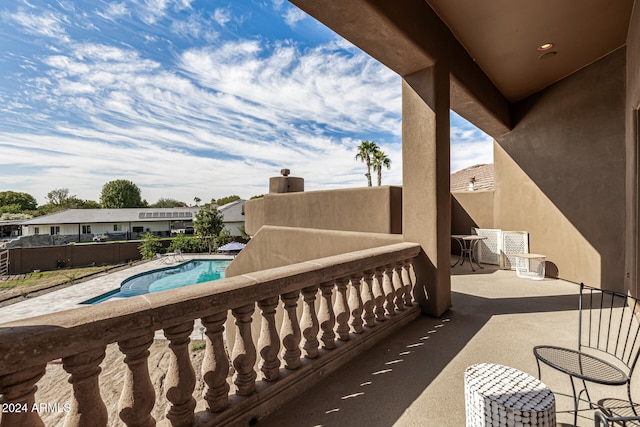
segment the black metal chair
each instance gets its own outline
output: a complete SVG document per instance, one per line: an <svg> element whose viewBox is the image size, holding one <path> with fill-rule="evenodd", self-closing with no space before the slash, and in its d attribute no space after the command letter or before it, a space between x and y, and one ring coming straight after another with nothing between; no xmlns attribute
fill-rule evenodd
<svg viewBox="0 0 640 427"><path fill-rule="evenodd" d="M578 344L577 350L547 345L534 347L533 351L538 365L538 377L541 378L540 362L570 376L574 401L574 425L577 421L580 398L584 392L591 409L601 409L611 419L617 415L606 407L606 398L597 403L592 401L587 388L587 382L616 386L627 386L628 404L633 416L638 416L640 411L634 404L631 394L631 380L640 352L640 325L636 317L640 308L640 302L635 298L621 293L593 288L580 284ZM582 381L582 390L576 391L576 380Z"/></svg>
<svg viewBox="0 0 640 427"><path fill-rule="evenodd" d="M630 405L629 401L613 398L607 398L597 401L601 411L602 412L596 411L595 415L596 427L603 426L610 426L621 425L624 427L640 427L640 416L636 415L636 411L638 411L637 405Z"/></svg>
<svg viewBox="0 0 640 427"><path fill-rule="evenodd" d="M621 425L624 427L629 427L640 426L640 416L622 416L606 415L602 412L596 411L594 418L595 423L595 427L608 427L617 425Z"/></svg>

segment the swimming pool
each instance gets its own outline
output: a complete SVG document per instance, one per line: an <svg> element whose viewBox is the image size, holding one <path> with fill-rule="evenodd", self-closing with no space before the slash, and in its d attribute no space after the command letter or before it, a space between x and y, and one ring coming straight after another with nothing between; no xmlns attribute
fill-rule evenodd
<svg viewBox="0 0 640 427"><path fill-rule="evenodd" d="M179 265L158 269L138 274L128 278L121 283L120 288L115 290L83 302L83 304L93 304L103 302L110 299L117 298L125 298L148 293L158 292L190 285L224 278L224 272L226 268L233 260L192 260Z"/></svg>

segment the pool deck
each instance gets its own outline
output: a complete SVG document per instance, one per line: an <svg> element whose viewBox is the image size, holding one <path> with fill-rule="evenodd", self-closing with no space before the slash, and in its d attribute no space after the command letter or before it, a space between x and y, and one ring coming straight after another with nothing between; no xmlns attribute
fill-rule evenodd
<svg viewBox="0 0 640 427"><path fill-rule="evenodd" d="M181 264L183 261L165 263L153 258L153 260L114 272L109 272L101 274L92 279L55 291L0 308L0 324L32 317L87 306L80 303L88 300L119 288L122 281L134 275L157 269L165 268ZM233 259L233 256L209 254L183 254L185 262L194 259ZM165 258L169 262L172 258Z"/></svg>

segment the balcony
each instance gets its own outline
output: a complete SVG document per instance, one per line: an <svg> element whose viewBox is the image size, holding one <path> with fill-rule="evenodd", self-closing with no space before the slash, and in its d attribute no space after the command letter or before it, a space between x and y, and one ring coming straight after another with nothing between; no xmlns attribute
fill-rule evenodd
<svg viewBox="0 0 640 427"><path fill-rule="evenodd" d="M62 417L52 417L50 412L63 412L65 425L154 425L156 421L173 426L247 425L301 393L308 387L419 316L419 307L411 300L415 278L412 261L420 251L419 244L399 243L256 272L218 281L214 287L204 284L0 324L0 391L6 409L0 421L1 426L37 426L62 422ZM117 376L110 366L101 366L108 345L115 343L123 356L123 386L117 406L107 408L102 397L106 392L100 385L102 368ZM152 385L148 356L156 331L163 331L171 349L165 384L165 397ZM60 361L72 385L61 384L54 390L43 390L54 401L72 386L71 402L53 402L42 400L36 389L49 364ZM201 320L207 340L201 374L205 384L203 393L195 393L196 377L188 347L195 320ZM156 400L166 397L171 408L156 420L152 414ZM230 311L235 326L226 322Z"/></svg>
<svg viewBox="0 0 640 427"><path fill-rule="evenodd" d="M37 412L3 414L2 426L45 425L118 425L162 425L259 425L263 426L304 425L420 425L457 426L465 424L463 374L467 366L481 362L500 363L537 375L532 347L543 342L574 347L577 324L577 285L560 280L529 281L517 278L514 273L487 266L473 274L466 263L452 270L453 308L442 318L421 316L408 291L414 286L412 261L420 250L416 244L399 243L226 279L214 290L203 284L155 295L17 321L0 325L0 387L5 402L32 408L34 403L69 405L58 413L42 413L43 425ZM151 380L162 364L147 358L156 331L163 333L171 348L164 389L153 386ZM205 389L199 388L188 350L189 336L198 335L193 323L200 318L206 329L207 345L200 375ZM558 422L571 423L568 379L545 370L542 379L557 394ZM67 373L72 386L62 382L56 390L43 389L33 394L46 365ZM124 372L119 403L107 408L101 399L114 391L101 387L100 380L117 372ZM115 367L104 364L105 348L114 342L109 351L119 352L120 366ZM580 414L579 425L592 425L593 413L585 410ZM154 402L170 401L169 410L159 414Z"/></svg>
<svg viewBox="0 0 640 427"><path fill-rule="evenodd" d="M562 280L549 279L534 281L516 278L515 272L484 265L485 269L473 274L466 264L452 270L452 309L442 318L421 316L326 378L315 387L259 422L262 427L291 426L341 426L345 425L390 426L465 426L464 375L465 368L476 363L487 362L511 366L537 377L537 367L532 351L533 346L546 343L575 348L577 341L577 309L579 286ZM568 377L543 367L542 380L555 394L558 427L573 425L571 387ZM625 399L625 388L590 386L594 397L612 396ZM577 426L593 426L594 412L582 404Z"/></svg>

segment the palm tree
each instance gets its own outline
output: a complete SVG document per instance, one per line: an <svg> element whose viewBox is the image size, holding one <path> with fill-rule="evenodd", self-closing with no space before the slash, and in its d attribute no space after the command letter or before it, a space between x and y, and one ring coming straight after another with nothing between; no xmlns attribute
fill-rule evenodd
<svg viewBox="0 0 640 427"><path fill-rule="evenodd" d="M194 197L195 206L198 207L198 205L201 200L200 198L196 196L197 197Z"/></svg>
<svg viewBox="0 0 640 427"><path fill-rule="evenodd" d="M355 157L355 159L366 163L367 169L365 176L367 177L368 185L370 187L372 186L371 175L371 158L374 153L380 149L375 142L366 140L365 141L361 141L361 143L358 147L358 151Z"/></svg>
<svg viewBox="0 0 640 427"><path fill-rule="evenodd" d="M390 170L391 164L391 160L383 151L377 150L373 153L372 164L374 171L377 171L378 186L381 186L382 174L382 168L385 167Z"/></svg>

